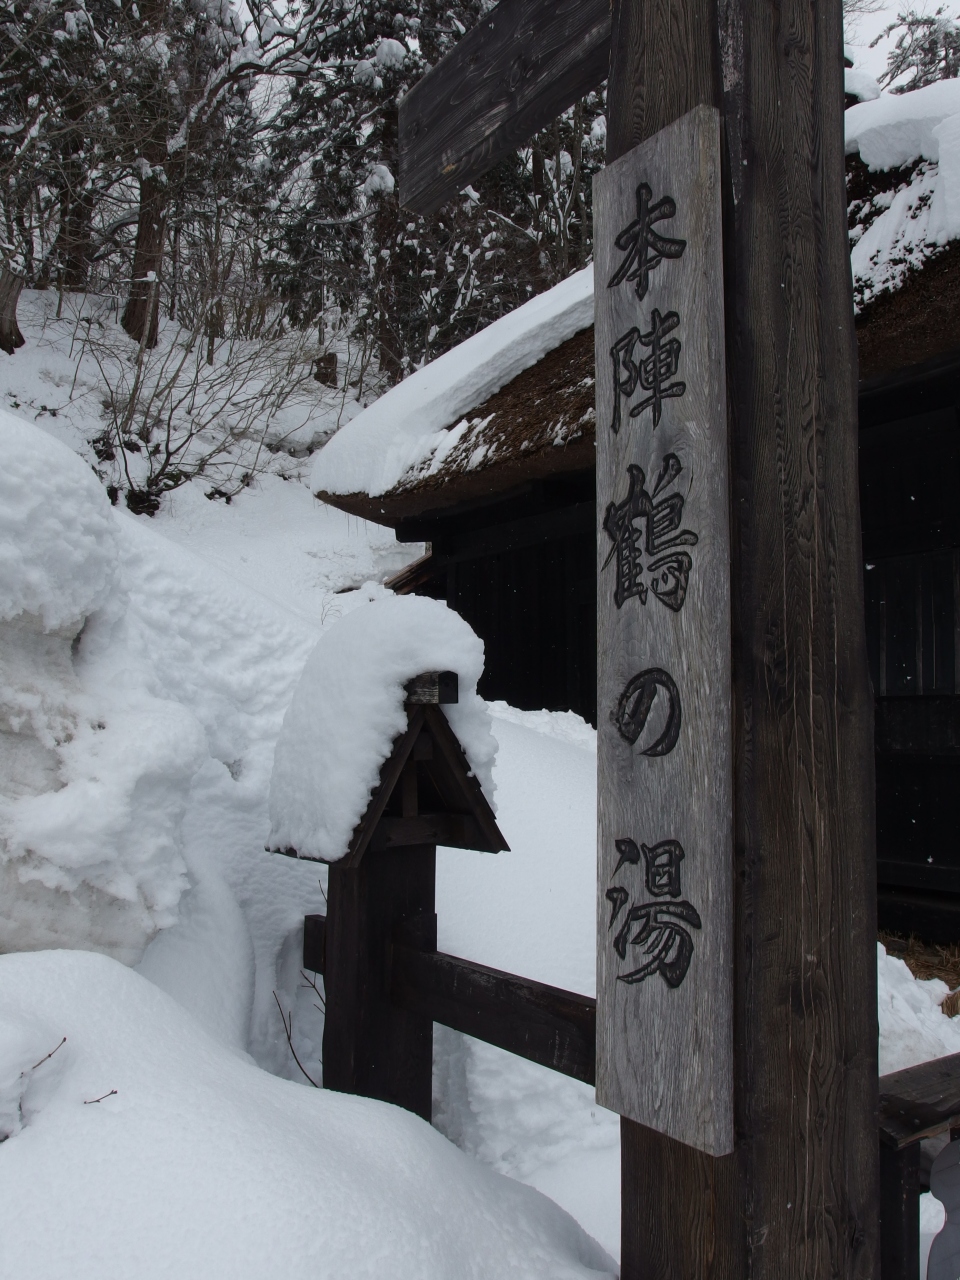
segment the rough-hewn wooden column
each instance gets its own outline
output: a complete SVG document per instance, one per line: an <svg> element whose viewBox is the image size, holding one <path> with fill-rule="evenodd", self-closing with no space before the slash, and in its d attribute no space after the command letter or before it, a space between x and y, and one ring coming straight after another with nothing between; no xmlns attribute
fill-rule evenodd
<svg viewBox="0 0 960 1280"><path fill-rule="evenodd" d="M732 495L736 897L736 1152L717 1161L624 1120L623 1280L787 1277L859 1280L878 1275L877 1061L872 706L865 651L857 479L856 370L843 172L841 0L720 0L718 12L709 0L615 0L608 108L608 159L613 159L703 101L719 106L723 123L725 274Z"/></svg>

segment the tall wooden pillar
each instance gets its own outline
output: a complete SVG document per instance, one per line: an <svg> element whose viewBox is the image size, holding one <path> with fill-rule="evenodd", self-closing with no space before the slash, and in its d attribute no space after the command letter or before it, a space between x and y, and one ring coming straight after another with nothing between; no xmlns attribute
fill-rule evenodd
<svg viewBox="0 0 960 1280"><path fill-rule="evenodd" d="M877 1046L872 702L865 650L857 468L856 365L843 167L841 0L680 0L615 0L608 105L608 161L616 158L703 101L721 110L728 394L730 440L735 787L735 1153L715 1160L627 1120L623 1121L623 1280L874 1277L878 1274Z"/></svg>

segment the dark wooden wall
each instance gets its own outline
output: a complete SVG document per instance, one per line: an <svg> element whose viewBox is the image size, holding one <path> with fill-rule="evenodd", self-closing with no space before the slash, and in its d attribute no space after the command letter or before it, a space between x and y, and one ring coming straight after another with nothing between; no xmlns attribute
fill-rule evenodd
<svg viewBox="0 0 960 1280"><path fill-rule="evenodd" d="M945 942L960 941L960 366L946 365L909 378L887 379L865 389L860 400L860 475L868 651L876 704L877 845L880 926ZM438 570L428 592L445 599L473 626L486 644L486 666L480 692L523 709L572 710L596 724L596 610L591 477L568 478L564 484L510 497L445 518L406 527L402 534L432 541Z"/></svg>
<svg viewBox="0 0 960 1280"><path fill-rule="evenodd" d="M870 669L877 702L876 733L878 901L880 926L945 942L960 941L960 547L960 372L947 366L911 379L886 380L863 392L860 405L860 479L865 568L865 605Z"/></svg>

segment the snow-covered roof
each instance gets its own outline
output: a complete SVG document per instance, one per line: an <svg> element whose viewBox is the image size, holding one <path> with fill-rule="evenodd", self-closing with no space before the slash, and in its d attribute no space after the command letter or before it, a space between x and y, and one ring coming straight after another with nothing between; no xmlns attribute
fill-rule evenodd
<svg viewBox="0 0 960 1280"><path fill-rule="evenodd" d="M511 381L575 335L593 324L593 269L588 267L523 305L436 359L390 390L349 423L315 457L310 486L323 495L384 495L405 477L423 472L462 439L461 420Z"/></svg>
<svg viewBox="0 0 960 1280"><path fill-rule="evenodd" d="M851 185L851 261L858 308L902 284L911 270L917 269L947 243L960 237L960 79L942 81L900 96L887 91L872 101L858 103L846 111L846 149L848 156L857 156L871 174L886 175L879 179Z"/></svg>
<svg viewBox="0 0 960 1280"><path fill-rule="evenodd" d="M315 457L311 480L318 496L366 518L387 523L505 492L517 484L558 472L588 469L594 463L593 274L587 267L459 345L396 386L348 424ZM862 376L897 369L960 347L960 250L955 272L944 250L960 237L960 79L944 81L904 94L881 92L872 77L847 68L847 91L862 99L845 112L851 257ZM932 292L922 306L912 304L908 334L897 318L863 310L908 285ZM932 257L940 259L935 270L921 271ZM932 306L937 323L926 322Z"/></svg>

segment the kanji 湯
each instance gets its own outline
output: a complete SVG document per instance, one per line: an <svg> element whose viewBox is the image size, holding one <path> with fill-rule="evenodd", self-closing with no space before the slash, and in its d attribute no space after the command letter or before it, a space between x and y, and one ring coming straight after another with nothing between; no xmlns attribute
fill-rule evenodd
<svg viewBox="0 0 960 1280"><path fill-rule="evenodd" d="M646 890L656 899L670 898L670 901L638 902L628 908L631 892L622 885L611 886L604 895L611 906L610 931L620 921L613 943L614 950L622 962L627 960L628 948L640 948L639 963L626 972L618 974L618 980L628 984L635 984L658 972L670 987L676 988L684 981L695 948L689 929L702 929L701 916L690 902L681 899L681 864L685 855L679 840L665 840L650 846L626 838L615 841L619 856L614 878L624 866L639 866L641 855L645 865L644 883Z"/></svg>
<svg viewBox="0 0 960 1280"><path fill-rule="evenodd" d="M645 333L635 326L628 330L610 349L613 366L614 392L614 407L611 428L615 434L619 432L621 421L621 397L631 398L638 386L651 393L630 409L630 417L637 417L649 407L652 411L654 428L660 423L663 399L681 397L687 389L684 381L669 382L678 373L681 344L678 338L667 338L679 325L679 313L671 311L663 315L654 307L651 319L651 329ZM650 349L650 355L636 357L637 345Z"/></svg>
<svg viewBox="0 0 960 1280"><path fill-rule="evenodd" d="M629 487L627 496L620 504L609 503L602 527L614 544L603 565L604 570L616 557L616 582L614 597L618 609L628 599L636 595L645 606L650 589L666 607L675 612L680 610L685 598L692 561L688 553L674 548L697 545L698 534L680 528L685 498L679 492L660 497L662 491L674 485L683 469L678 457L670 452L664 458L651 495L646 488L644 470L637 464L628 465Z"/></svg>
<svg viewBox="0 0 960 1280"><path fill-rule="evenodd" d="M607 284L613 288L624 282L634 282L638 299L642 301L648 290L650 273L665 259L676 259L682 255L686 246L685 240L666 237L654 229L654 223L675 217L676 203L669 195L651 204L652 190L648 184L640 183L636 190L637 217L615 237L615 247L627 255Z"/></svg>

